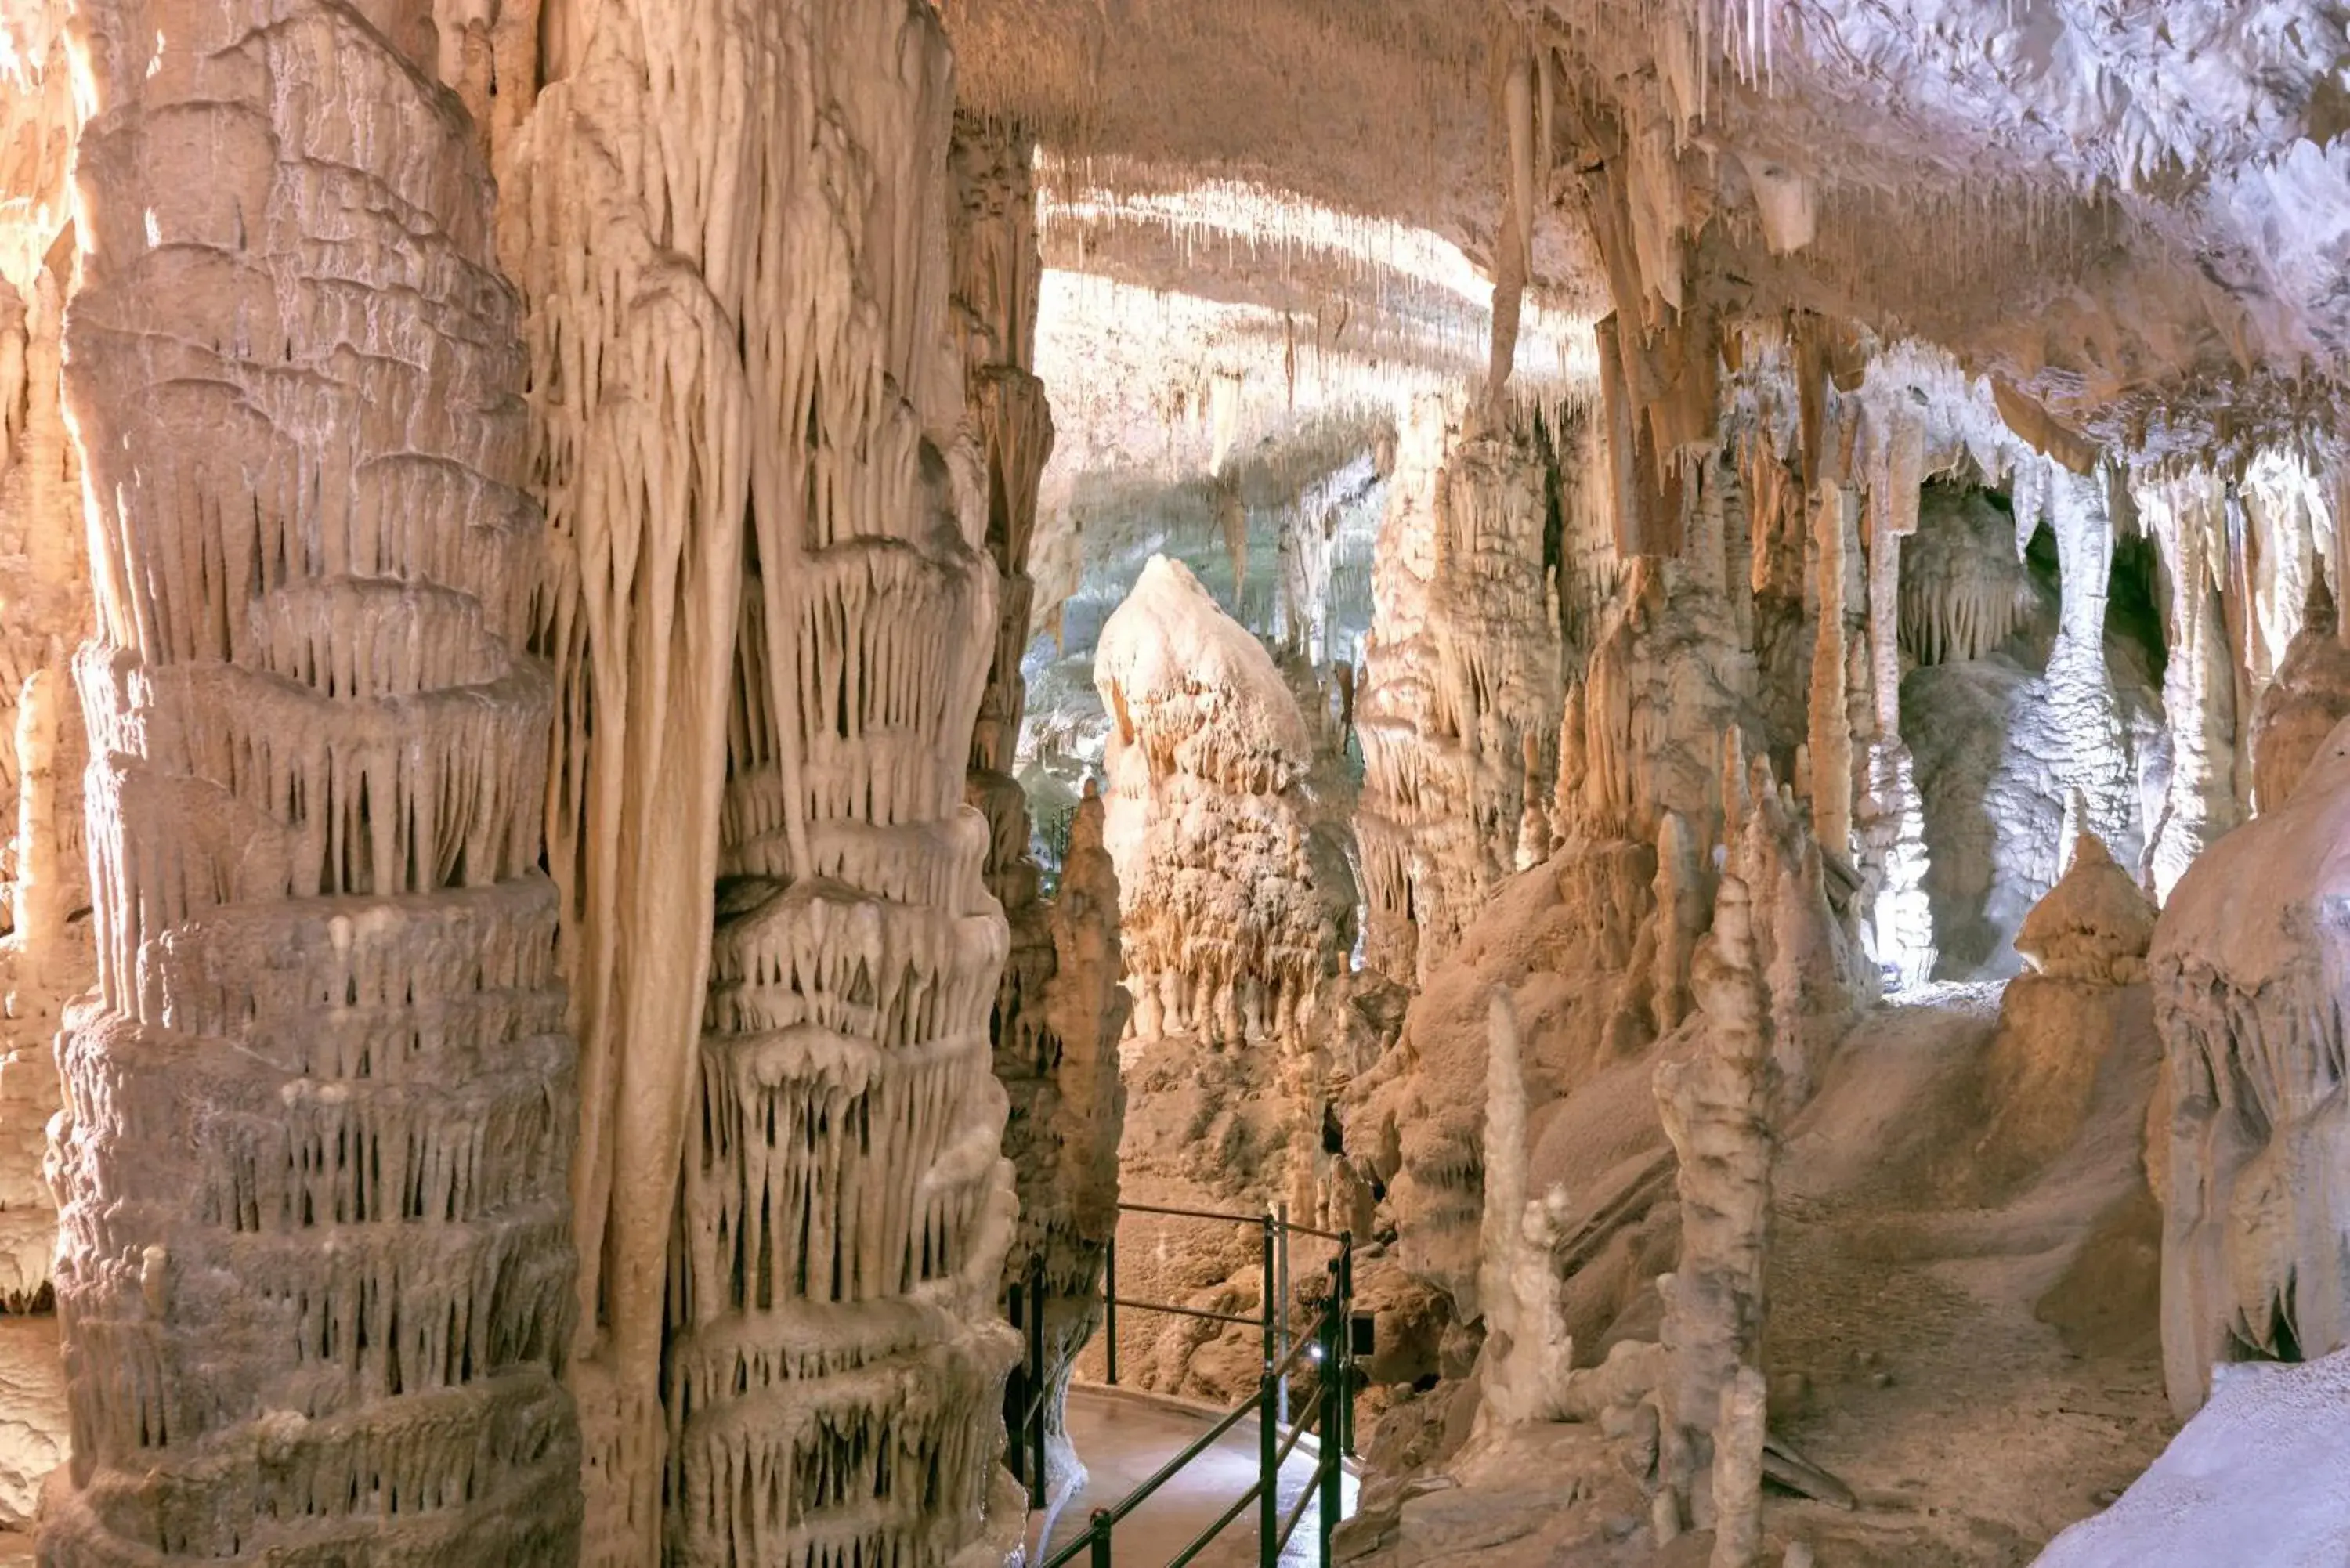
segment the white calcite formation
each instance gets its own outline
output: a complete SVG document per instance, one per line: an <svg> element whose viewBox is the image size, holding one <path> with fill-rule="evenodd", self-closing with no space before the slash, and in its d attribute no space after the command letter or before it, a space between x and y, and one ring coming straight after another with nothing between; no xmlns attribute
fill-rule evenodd
<svg viewBox="0 0 2350 1568"><path fill-rule="evenodd" d="M1367 770L1357 822L1367 906L1366 961L1398 981L1421 981L1445 956L1492 887L1513 868L1531 772L1539 795L1550 769L1543 742L1555 730L1562 695L1559 612L1544 553L1549 499L1545 469L1530 443L1456 400L1428 397L1414 401L1403 426L1374 569L1374 617L1357 711ZM1534 767L1526 766L1527 740L1538 745Z"/></svg>
<svg viewBox="0 0 2350 1568"><path fill-rule="evenodd" d="M99 998L72 1017L60 1054L70 1102L54 1152L62 1236L57 1287L72 1417L72 1464L44 1514L42 1559L61 1568L179 1561L568 1566L580 1553L579 1449L571 1395L559 1381L577 1311L566 1187L576 1131L574 1059L556 952L556 888L539 869L551 689L546 667L525 652L545 538L531 498L519 305L492 256L492 182L463 115L421 71L430 19L420 7L187 3L84 10L88 117L76 156L80 281L65 332L67 410L82 449L99 631L76 665L91 740L88 812Z"/></svg>
<svg viewBox="0 0 2350 1568"><path fill-rule="evenodd" d="M2034 1568L2192 1568L2332 1563L2350 1553L2350 1509L2339 1489L2312 1479L2312 1456L2333 1456L2350 1447L2350 1352L2338 1352L2301 1366L2221 1366L2208 1404L2195 1413L2151 1466L2106 1510L2063 1532L2034 1562Z"/></svg>
<svg viewBox="0 0 2350 1568"><path fill-rule="evenodd" d="M2350 1231L2329 1197L2345 1146L2337 1084L2344 1046L2337 996L2346 962L2334 911L2350 888L2350 722L2327 736L2287 804L2231 833L2197 859L2176 888L2156 928L2148 959L2172 1097L2163 1252L2163 1347L2171 1403L2184 1416L2209 1396L2212 1366L2235 1360L2316 1356L2350 1344Z"/></svg>

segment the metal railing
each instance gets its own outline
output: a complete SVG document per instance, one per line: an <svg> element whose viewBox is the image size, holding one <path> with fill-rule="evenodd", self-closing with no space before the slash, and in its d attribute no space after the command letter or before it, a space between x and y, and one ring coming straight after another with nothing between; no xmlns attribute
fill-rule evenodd
<svg viewBox="0 0 2350 1568"><path fill-rule="evenodd" d="M1261 1230L1263 1303L1255 1317L1118 1296L1114 1238L1107 1255L1104 1274L1106 1376L1116 1386L1118 1310L1159 1312L1258 1330L1263 1343L1261 1372L1257 1392L1241 1401L1135 1490L1112 1506L1093 1510L1085 1531L1043 1562L1039 1568L1063 1568L1083 1552L1090 1568L1114 1568L1114 1527L1253 1413L1257 1416L1259 1474L1256 1482L1164 1566L1185 1568L1253 1503L1258 1515L1258 1568L1274 1568L1308 1511L1318 1506L1318 1563L1330 1568L1332 1534L1340 1520L1344 1460L1352 1456L1354 1358L1370 1349L1352 1311L1352 1236L1290 1224L1284 1210L1260 1216L1123 1203L1119 1211L1243 1224ZM1337 1254L1327 1262L1328 1287L1310 1337L1292 1337L1288 1309L1289 1241L1295 1235L1335 1243ZM1319 1367L1314 1425L1319 1434L1317 1461L1294 1508L1284 1517L1280 1505L1279 1472L1309 1428L1305 1419L1289 1422L1289 1376L1308 1358ZM1035 1475L1043 1474L1043 1432L1039 1405L1033 1434ZM1040 1330L1031 1336L1034 1366L1044 1366ZM1041 1496L1041 1479L1031 1496Z"/></svg>

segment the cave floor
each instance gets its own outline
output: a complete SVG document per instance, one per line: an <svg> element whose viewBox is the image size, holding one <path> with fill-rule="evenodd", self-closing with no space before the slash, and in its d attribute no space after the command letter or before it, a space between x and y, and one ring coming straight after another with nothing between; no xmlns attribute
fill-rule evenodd
<svg viewBox="0 0 2350 1568"><path fill-rule="evenodd" d="M1088 1471L1087 1482L1057 1515L1046 1550L1057 1550L1083 1532L1093 1509L1115 1505L1211 1425L1214 1417L1167 1401L1079 1384L1070 1389L1066 1422L1073 1444ZM1258 1474L1257 1423L1245 1418L1117 1527L1113 1535L1113 1562L1120 1568L1162 1568L1254 1482ZM1257 1562L1253 1507L1222 1533L1194 1562L1211 1568L1243 1568ZM1284 1516L1308 1487L1315 1460L1302 1444L1283 1467L1279 1490ZM1315 1562L1318 1509L1310 1505L1282 1556L1283 1568L1305 1568ZM1351 1509L1357 1482L1347 1474L1341 1481L1344 1502Z"/></svg>
<svg viewBox="0 0 2350 1568"><path fill-rule="evenodd" d="M2159 1453L2175 1428L2163 1390L2157 1323L2159 1221L2139 1161L2151 1060L2108 1072L2074 1143L2021 1183L1987 1191L1977 1164L1979 1064L1997 1021L1999 986L1937 988L1874 1011L1844 1041L1812 1101L1786 1130L1779 1169L1765 1363L1773 1380L1773 1432L1851 1488L1858 1505L1849 1511L1767 1490L1767 1564L1796 1541L1810 1544L1819 1568L2021 1568L2059 1530L2106 1504ZM1366 1568L1607 1568L1705 1563L1711 1532L1691 1532L1659 1550L1642 1495L1596 1427L1558 1423L1476 1439L1403 1509L1399 1537Z"/></svg>

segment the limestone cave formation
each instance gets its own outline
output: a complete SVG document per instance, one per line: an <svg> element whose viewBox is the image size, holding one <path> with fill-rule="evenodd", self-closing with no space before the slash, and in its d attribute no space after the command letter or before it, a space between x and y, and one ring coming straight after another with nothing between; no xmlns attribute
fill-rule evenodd
<svg viewBox="0 0 2350 1568"><path fill-rule="evenodd" d="M1347 1402L1359 1445L1331 1556L1361 1568L2230 1568L2350 1561L2350 12L2321 0L22 0L0 10L0 1562L60 1568L1037 1568L1111 1492L1102 1412L1222 1408L1259 1394L1271 1322L1308 1324L1347 1280L1365 1345L1298 1374L1298 1423Z"/></svg>

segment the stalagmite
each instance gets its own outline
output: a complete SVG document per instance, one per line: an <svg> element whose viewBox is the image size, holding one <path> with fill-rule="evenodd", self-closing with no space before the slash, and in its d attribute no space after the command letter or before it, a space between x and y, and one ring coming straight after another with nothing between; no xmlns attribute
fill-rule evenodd
<svg viewBox="0 0 2350 1568"><path fill-rule="evenodd" d="M1301 1217L1316 1210L1317 1138L1326 1098L1326 1036L1335 1025L1326 996L1342 962L1341 923L1351 919L1352 889L1328 887L1313 854L1304 784L1314 763L1310 731L1264 647L1223 612L1186 566L1157 555L1100 632L1094 679L1113 718L1103 841L1117 867L1126 988L1135 999L1120 1185L1129 1198L1155 1204L1266 1212L1284 1201ZM1136 1215L1120 1230L1120 1293L1161 1299L1223 1282L1254 1261L1247 1238L1216 1227L1170 1226ZM1182 1391L1201 1341L1158 1324L1134 1324L1129 1349L1144 1386ZM1253 1277L1231 1286L1231 1300L1255 1299Z"/></svg>
<svg viewBox="0 0 2350 1568"><path fill-rule="evenodd" d="M1526 805L1526 741L1549 733L1562 705L1561 649L1556 607L1546 592L1544 564L1546 493L1542 465L1525 441L1488 429L1459 402L1429 397L1415 402L1404 425L1375 568L1375 612L1357 714L1367 768L1358 822L1367 909L1367 962L1397 981L1422 978L1441 961L1484 895L1514 863Z"/></svg>
<svg viewBox="0 0 2350 1568"><path fill-rule="evenodd" d="M2267 812L2288 801L2325 735L2350 711L2350 650L2338 637L2336 608L2323 574L2312 577L2300 631L2293 638L2272 683L2261 693L2251 721L2252 785L2255 808Z"/></svg>
<svg viewBox="0 0 2350 1568"><path fill-rule="evenodd" d="M1309 1021L1335 934L1315 892L1290 793L1308 760L1305 722L1262 647L1221 612L1184 566L1154 556L1133 593L1101 632L1096 678L1119 719L1109 762L1111 794L1104 841L1120 867L1127 971L1139 1033L1193 1032L1222 1043L1288 1038Z"/></svg>
<svg viewBox="0 0 2350 1568"><path fill-rule="evenodd" d="M1659 913L1654 1002L1657 1028L1661 1034L1678 1027L1690 1009L1689 983L1695 951L1709 918L1707 880L1701 869L1698 845L1685 820L1677 813L1668 812L1659 828L1657 860L1656 903Z"/></svg>
<svg viewBox="0 0 2350 1568"><path fill-rule="evenodd" d="M1523 760L1522 797L1524 802L1521 814L1513 868L1520 871L1529 869L1549 856L1551 840L1551 822L1544 803L1540 778L1542 750L1539 736L1530 731L1522 737Z"/></svg>
<svg viewBox="0 0 2350 1568"><path fill-rule="evenodd" d="M189 0L85 12L90 109L76 167L81 283L65 335L67 407L82 449L99 630L76 664L92 740L88 805L100 996L73 1017L60 1053L71 1105L55 1154L62 1239L57 1288L73 1423L73 1461L43 1521L42 1559L61 1568L175 1561L570 1565L580 1552L579 1451L571 1396L558 1382L577 1310L565 1191L576 1129L574 1063L556 958L556 891L538 868L551 684L524 647L545 551L538 508L529 500L519 308L490 254L491 182L463 116L417 69L426 13L297 3L260 13Z"/></svg>
<svg viewBox="0 0 2350 1568"><path fill-rule="evenodd" d="M1715 1513L1715 1536L1710 1561L1711 1568L1754 1568L1759 1562L1762 1538L1761 1512L1767 1389L1760 1368L1742 1364L1722 1387L1714 1431L1711 1490Z"/></svg>
<svg viewBox="0 0 2350 1568"><path fill-rule="evenodd" d="M2029 971L2008 983L2001 1001L2001 1023L1986 1063L1985 1096L1991 1122L1975 1152L1976 1173L1997 1185L2043 1163L2069 1145L2085 1119L2098 1075L2115 1051L2150 1043L2152 1027L2145 955L2155 931L2155 906L2094 835L2084 834L2064 876L2032 910L2016 940Z"/></svg>
<svg viewBox="0 0 2350 1568"><path fill-rule="evenodd" d="M1490 1001L1483 1138L1483 1194L1479 1293L1486 1327L1483 1416L1503 1425L1560 1418L1573 1357L1573 1343L1558 1313L1558 1275L1553 1247L1565 1220L1565 1194L1555 1190L1536 1199L1529 1196L1525 1120L1529 1106L1515 1008L1507 990L1496 987Z"/></svg>
<svg viewBox="0 0 2350 1568"><path fill-rule="evenodd" d="M2195 861L2164 909L2147 956L2172 1094L2163 1252L2163 1348L2171 1405L2183 1417L2208 1397L2214 1365L2241 1359L2314 1357L2350 1344L2350 1231L2329 1194L2345 1156L2338 1085L2345 1046L2336 995L2346 953L2330 911L2350 889L2350 720L2329 733L2286 804L2232 832Z"/></svg>
<svg viewBox="0 0 2350 1568"><path fill-rule="evenodd" d="M1743 1370L1757 1366L1764 1308L1763 1274L1769 1242L1774 1135L1771 1119L1776 1089L1770 999L1752 946L1752 907L1747 886L1736 877L1724 877L1717 892L1711 936L1696 961L1693 987L1707 1023L1693 1058L1660 1062L1656 1074L1657 1098L1679 1162L1682 1232L1680 1262L1666 1285L1663 1343L1672 1358L1670 1374L1659 1393L1664 1422L1663 1485L1683 1495L1712 1462L1724 1397ZM1714 1517L1736 1517L1748 1500L1715 1496Z"/></svg>

